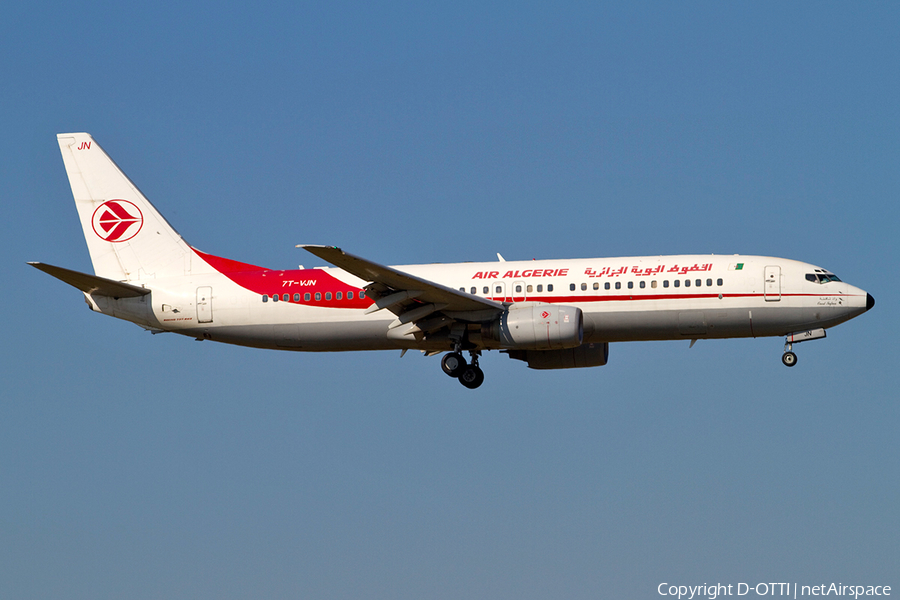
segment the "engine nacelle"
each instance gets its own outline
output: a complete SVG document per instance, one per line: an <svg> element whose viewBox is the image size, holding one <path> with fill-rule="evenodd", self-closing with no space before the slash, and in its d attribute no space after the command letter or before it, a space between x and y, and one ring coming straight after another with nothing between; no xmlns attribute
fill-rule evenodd
<svg viewBox="0 0 900 600"><path fill-rule="evenodd" d="M527 362L529 368L536 369L559 369L603 366L607 364L609 351L609 343L590 343L581 345L575 348L556 350L510 350L508 353L511 358Z"/></svg>
<svg viewBox="0 0 900 600"><path fill-rule="evenodd" d="M581 345L583 338L583 315L581 309L575 307L543 304L509 309L493 322L482 326L482 339L487 347L521 350L548 350L574 348Z"/></svg>

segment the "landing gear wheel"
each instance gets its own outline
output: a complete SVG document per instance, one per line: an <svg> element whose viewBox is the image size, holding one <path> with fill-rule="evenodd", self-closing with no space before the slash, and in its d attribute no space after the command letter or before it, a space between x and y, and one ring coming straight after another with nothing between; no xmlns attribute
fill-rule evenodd
<svg viewBox="0 0 900 600"><path fill-rule="evenodd" d="M792 367L796 365L797 361L797 357L795 353L788 351L783 354L782 361L784 365L788 367Z"/></svg>
<svg viewBox="0 0 900 600"><path fill-rule="evenodd" d="M442 370L451 377L459 377L467 366L467 364L463 356L458 352L452 352L443 356L441 363Z"/></svg>
<svg viewBox="0 0 900 600"><path fill-rule="evenodd" d="M458 377L459 380L462 385L470 389L478 388L484 382L484 372L476 365L466 365Z"/></svg>

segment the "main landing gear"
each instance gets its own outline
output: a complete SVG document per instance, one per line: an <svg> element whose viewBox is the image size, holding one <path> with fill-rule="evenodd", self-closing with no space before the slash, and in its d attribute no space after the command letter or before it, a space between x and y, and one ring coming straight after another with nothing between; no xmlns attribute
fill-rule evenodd
<svg viewBox="0 0 900 600"><path fill-rule="evenodd" d="M479 351L470 351L471 360L471 364L466 363L465 359L459 351L455 351L444 355L441 361L442 370L448 375L458 379L462 385L470 389L478 388L484 382L484 374L478 365Z"/></svg>

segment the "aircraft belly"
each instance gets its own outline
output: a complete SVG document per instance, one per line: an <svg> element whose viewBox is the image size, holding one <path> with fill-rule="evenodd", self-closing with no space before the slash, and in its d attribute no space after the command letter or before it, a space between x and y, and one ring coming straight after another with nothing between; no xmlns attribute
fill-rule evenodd
<svg viewBox="0 0 900 600"><path fill-rule="evenodd" d="M585 313L585 342L647 341L704 338L729 338L779 336L814 325L818 327L831 325L813 318L812 310L802 307L781 307L757 306L753 307L673 310L596 312Z"/></svg>
<svg viewBox="0 0 900 600"><path fill-rule="evenodd" d="M395 343L389 341L386 336L388 321L368 321L352 322L294 323L220 326L179 331L184 334L215 341L253 347L305 351L342 351L394 349L400 347Z"/></svg>

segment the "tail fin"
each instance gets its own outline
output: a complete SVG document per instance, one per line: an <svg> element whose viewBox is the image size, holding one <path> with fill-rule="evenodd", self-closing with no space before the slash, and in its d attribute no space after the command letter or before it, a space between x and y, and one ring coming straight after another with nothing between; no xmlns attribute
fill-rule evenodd
<svg viewBox="0 0 900 600"><path fill-rule="evenodd" d="M192 250L189 246L91 137L88 133L67 133L57 135L62 155L96 276L117 281L142 280L188 274L191 269Z"/></svg>

